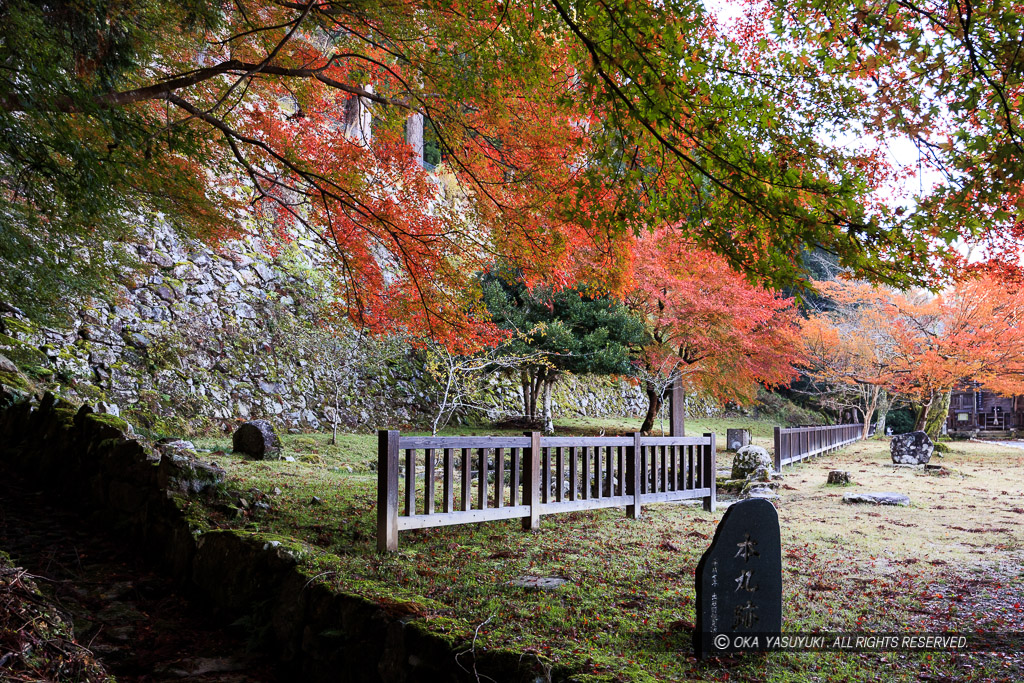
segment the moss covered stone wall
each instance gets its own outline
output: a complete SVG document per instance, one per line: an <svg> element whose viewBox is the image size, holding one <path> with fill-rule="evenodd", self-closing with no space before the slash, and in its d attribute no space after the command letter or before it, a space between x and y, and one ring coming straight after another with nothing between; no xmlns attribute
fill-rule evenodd
<svg viewBox="0 0 1024 683"><path fill-rule="evenodd" d="M108 403L136 427L158 433L188 434L211 429L230 429L242 419L269 418L285 429L319 429L331 422L333 394L318 359L296 345L295 325L307 325L326 290L317 243L300 239L281 249L266 249L257 238L227 243L217 250L181 238L157 223L141 233L136 248L146 269L121 281L109 301L83 301L73 326L62 330L40 328L0 301L0 352L39 383L71 399ZM408 351L380 365L373 374L357 376L342 396L340 421L346 428L371 429L384 425L405 428L429 423L436 390L414 353ZM556 417L607 417L642 416L647 401L640 387L615 379L567 376L555 387L554 408ZM510 378L494 382L486 390L505 414L521 413L518 384ZM714 413L714 405L693 399L688 406L691 415ZM475 419L465 414L455 420Z"/></svg>

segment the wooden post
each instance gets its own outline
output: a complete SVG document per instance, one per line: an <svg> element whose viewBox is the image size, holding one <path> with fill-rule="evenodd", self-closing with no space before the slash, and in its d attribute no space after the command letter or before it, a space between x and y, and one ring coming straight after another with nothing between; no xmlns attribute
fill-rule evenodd
<svg viewBox="0 0 1024 683"><path fill-rule="evenodd" d="M633 498L632 504L627 504L627 516L632 519L638 519L642 516L641 493L642 454L641 435L638 431L633 436L633 445L627 448L626 461L626 495Z"/></svg>
<svg viewBox="0 0 1024 683"><path fill-rule="evenodd" d="M781 473L782 459L782 440L781 427L775 425L774 430L774 463L776 472Z"/></svg>
<svg viewBox="0 0 1024 683"><path fill-rule="evenodd" d="M454 469L454 450L451 448L445 448L443 452L444 465L443 482L443 494L444 498L443 505L443 509L445 513L450 513L455 510L454 503L454 488L455 484Z"/></svg>
<svg viewBox="0 0 1024 683"><path fill-rule="evenodd" d="M392 430L378 430L378 474L377 517L377 550L381 553L397 551L398 543L398 530L397 526L398 504L399 432Z"/></svg>
<svg viewBox="0 0 1024 683"><path fill-rule="evenodd" d="M495 463L496 467L495 478L495 488L494 507L499 508L504 507L504 478L505 474L504 461L504 451L501 447L494 450L495 456Z"/></svg>
<svg viewBox="0 0 1024 683"><path fill-rule="evenodd" d="M416 482L415 475L416 463L415 459L416 449L407 449L405 455L405 515L410 516L416 514L416 498L415 494Z"/></svg>
<svg viewBox="0 0 1024 683"><path fill-rule="evenodd" d="M681 382L681 378L676 378L672 385L669 396L670 420L670 435L675 436L685 436L685 393Z"/></svg>
<svg viewBox="0 0 1024 683"><path fill-rule="evenodd" d="M703 510L710 512L714 512L716 508L717 488L716 453L715 433L705 433L704 437L709 440L709 444L704 446L705 451L702 466L702 471L704 480L703 485L709 487L710 491L709 495L703 498Z"/></svg>
<svg viewBox="0 0 1024 683"><path fill-rule="evenodd" d="M471 452L469 448L463 448L461 452L462 453L461 468L461 511L469 511L471 508L471 467L472 463Z"/></svg>
<svg viewBox="0 0 1024 683"><path fill-rule="evenodd" d="M435 505L435 480L434 476L435 462L434 449L425 449L426 461L424 483L425 481L424 492L425 496L424 507L424 514L430 514L434 513Z"/></svg>
<svg viewBox="0 0 1024 683"><path fill-rule="evenodd" d="M478 468L478 502L477 507L482 510L486 509L488 505L487 484L488 486L488 460L485 448L478 448L479 463Z"/></svg>
<svg viewBox="0 0 1024 683"><path fill-rule="evenodd" d="M540 489L541 433L535 431L525 433L531 440L530 448L524 449L524 489L523 504L528 505L530 509L529 516L522 518L523 530L538 530L540 515Z"/></svg>

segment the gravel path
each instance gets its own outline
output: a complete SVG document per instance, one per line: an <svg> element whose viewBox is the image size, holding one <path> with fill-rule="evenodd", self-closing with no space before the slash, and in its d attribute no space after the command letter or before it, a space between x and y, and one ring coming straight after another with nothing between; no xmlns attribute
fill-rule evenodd
<svg viewBox="0 0 1024 683"><path fill-rule="evenodd" d="M999 445L1011 447L1024 449L1024 441L988 441L976 440L984 443L994 443Z"/></svg>

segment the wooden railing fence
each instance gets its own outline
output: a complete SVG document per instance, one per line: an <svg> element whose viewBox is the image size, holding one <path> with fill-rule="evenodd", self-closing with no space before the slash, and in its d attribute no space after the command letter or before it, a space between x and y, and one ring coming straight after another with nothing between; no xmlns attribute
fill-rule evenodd
<svg viewBox="0 0 1024 683"><path fill-rule="evenodd" d="M774 465L776 471L780 471L783 465L791 464L814 456L833 451L861 439L863 434L863 424L844 424L838 425L783 428L776 426L774 430Z"/></svg>
<svg viewBox="0 0 1024 683"><path fill-rule="evenodd" d="M398 550L398 531L506 519L521 518L524 530L539 529L540 516L570 511L625 506L628 517L639 518L643 504L701 498L705 510L715 510L715 435L710 433L697 437L655 437L636 434L618 437L548 437L532 431L520 437L402 437L397 430L379 431L377 544L380 553Z"/></svg>

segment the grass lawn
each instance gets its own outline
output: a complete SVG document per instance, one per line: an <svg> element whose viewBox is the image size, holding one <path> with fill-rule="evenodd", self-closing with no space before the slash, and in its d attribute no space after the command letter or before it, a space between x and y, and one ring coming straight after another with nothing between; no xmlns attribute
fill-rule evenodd
<svg viewBox="0 0 1024 683"><path fill-rule="evenodd" d="M385 557L375 554L376 436L344 435L337 446L327 446L328 435L285 436L285 453L297 461L252 462L224 452L205 455L227 469L238 497L247 499L234 515L211 511L215 525L292 536L311 545L310 571L339 590L367 596L400 613L423 618L432 629L466 645L477 634L476 646L535 652L548 657L553 665L588 674L591 680L1022 680L1022 654L780 653L696 662L689 642L694 619L694 570L723 513L704 513L698 506L665 504L646 507L642 520L630 520L618 509L543 517L538 533L523 533L517 520L400 533L400 552ZM855 631L1024 630L1024 451L986 444L962 443L939 461L948 473L937 475L891 467L887 441L861 442L814 461L786 468L779 507L782 530L785 631ZM726 427L750 427L756 443L770 447L771 425L737 419L688 422L688 434L714 429L723 443ZM848 491L897 491L911 496L911 507L854 506L841 502ZM562 426L565 433L622 433L636 425L606 420L580 420ZM563 577L569 582L552 592L516 587L509 582L524 575ZM824 485L829 469L851 470L855 484L845 488ZM196 440L199 448L230 450L229 440ZM492 430L467 428L458 434L498 433ZM720 452L719 469L729 465L729 456ZM269 511L254 507L255 501L270 503Z"/></svg>

